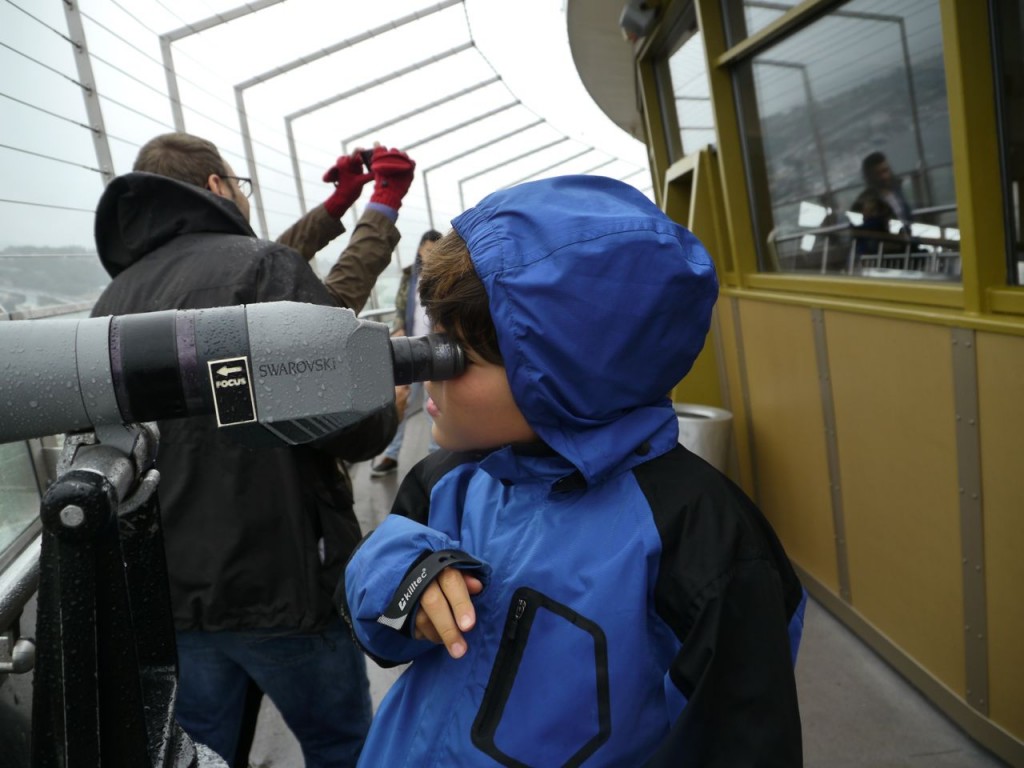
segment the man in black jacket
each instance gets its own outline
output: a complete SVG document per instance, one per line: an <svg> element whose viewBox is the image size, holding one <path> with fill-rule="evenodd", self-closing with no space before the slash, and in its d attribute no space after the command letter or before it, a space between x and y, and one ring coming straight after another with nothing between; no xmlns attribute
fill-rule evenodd
<svg viewBox="0 0 1024 768"><path fill-rule="evenodd" d="M398 421L393 407L311 446L249 446L219 432L210 416L162 422L158 468L161 474L160 498L180 667L177 719L194 740L209 745L230 763L234 760L246 688L250 677L273 701L300 742L308 768L355 765L371 716L364 658L331 608L331 595L346 560L361 536L349 488L338 462L370 459L389 442ZM93 316L173 309L190 309L284 300L361 308L398 237L393 223L415 164L399 151L376 148L372 173L365 173L356 155L340 158L332 174L336 188L327 202L289 231L296 246L312 256L341 225L316 226L316 218L339 219L370 179L375 180L375 192L350 244L330 273L336 281L329 291L295 249L257 238L248 223L249 205L240 180L210 142L185 134L168 134L152 140L141 150L132 173L113 179L98 204L95 227L98 253L113 280L94 307Z"/></svg>

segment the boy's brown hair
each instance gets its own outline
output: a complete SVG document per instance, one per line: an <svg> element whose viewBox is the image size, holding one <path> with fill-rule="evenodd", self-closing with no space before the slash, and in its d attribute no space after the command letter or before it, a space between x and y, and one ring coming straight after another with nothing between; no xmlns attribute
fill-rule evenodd
<svg viewBox="0 0 1024 768"><path fill-rule="evenodd" d="M491 317L488 298L484 285L476 273L466 244L459 234L453 229L437 241L432 251L424 256L418 283L420 300L433 325L441 326L443 330L488 362L500 365L504 363L498 344L496 330Z"/></svg>
<svg viewBox="0 0 1024 768"><path fill-rule="evenodd" d="M224 162L215 145L208 140L185 133L168 133L156 137L147 142L140 150L133 166L133 170L157 174L205 188L210 174L225 176L227 172Z"/></svg>

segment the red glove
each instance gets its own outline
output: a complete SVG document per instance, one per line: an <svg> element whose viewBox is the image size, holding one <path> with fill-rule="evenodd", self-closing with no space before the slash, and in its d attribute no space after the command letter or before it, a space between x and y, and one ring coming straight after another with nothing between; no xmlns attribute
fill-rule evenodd
<svg viewBox="0 0 1024 768"><path fill-rule="evenodd" d="M375 186L370 202L379 203L398 210L404 197L408 191L414 176L415 162L404 152L394 148L375 147L370 168L375 179Z"/></svg>
<svg viewBox="0 0 1024 768"><path fill-rule="evenodd" d="M333 218L339 219L360 196L363 186L375 176L371 173L362 173L363 169L362 160L358 150L351 155L339 157L335 165L328 169L323 176L323 182L334 183L335 189L328 199L324 201L324 207Z"/></svg>

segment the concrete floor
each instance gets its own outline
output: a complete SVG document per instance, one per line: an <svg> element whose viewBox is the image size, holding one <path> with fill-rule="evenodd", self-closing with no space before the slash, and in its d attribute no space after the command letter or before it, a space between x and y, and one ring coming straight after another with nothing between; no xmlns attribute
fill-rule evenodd
<svg viewBox="0 0 1024 768"><path fill-rule="evenodd" d="M1007 765L975 743L823 608L810 601L796 670L803 728L805 767L810 768L1003 768ZM369 477L369 462L352 467L358 516L365 532L383 521L404 472L425 454L427 442L426 418L419 412L410 418L396 474L382 478ZM252 768L304 768L301 755L296 742L269 701L265 700L250 760ZM371 694L375 708L401 670L385 670L368 661Z"/></svg>

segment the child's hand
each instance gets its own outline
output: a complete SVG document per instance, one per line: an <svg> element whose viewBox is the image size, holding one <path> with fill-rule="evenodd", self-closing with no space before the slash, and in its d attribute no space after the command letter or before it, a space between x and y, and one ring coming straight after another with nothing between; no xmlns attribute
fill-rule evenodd
<svg viewBox="0 0 1024 768"><path fill-rule="evenodd" d="M478 578L452 567L446 567L425 590L420 601L415 623L415 639L426 639L435 643L444 644L452 658L459 659L466 653L467 647L462 632L469 631L475 624L475 610L470 597L483 591L483 584Z"/></svg>

